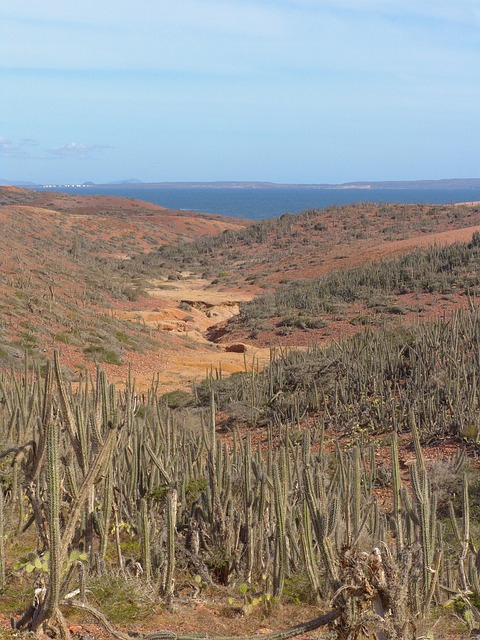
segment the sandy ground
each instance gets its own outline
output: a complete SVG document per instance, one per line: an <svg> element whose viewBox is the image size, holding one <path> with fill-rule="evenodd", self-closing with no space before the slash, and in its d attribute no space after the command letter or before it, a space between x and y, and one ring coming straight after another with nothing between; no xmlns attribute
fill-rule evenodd
<svg viewBox="0 0 480 640"><path fill-rule="evenodd" d="M204 334L210 327L229 319L239 313L240 303L252 299L252 294L239 291L228 291L213 285L207 280L186 275L184 279L171 282L160 280L151 280L147 289L148 295L159 303L157 310L141 309L133 311L116 311L115 315L121 319L142 323L152 328L157 337L162 330L181 338L178 347L168 354L164 365L157 373L163 388L167 391L178 388L189 390L193 382L200 381L209 371L231 373L259 367L263 368L270 358L270 348L256 347L246 343L214 345L206 339ZM145 377L136 377L141 387L148 385L151 379L151 372Z"/></svg>

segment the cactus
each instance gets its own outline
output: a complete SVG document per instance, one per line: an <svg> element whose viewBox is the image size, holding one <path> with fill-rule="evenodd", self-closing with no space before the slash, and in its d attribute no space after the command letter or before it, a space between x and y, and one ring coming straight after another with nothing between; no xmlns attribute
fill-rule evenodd
<svg viewBox="0 0 480 640"><path fill-rule="evenodd" d="M468 487L468 477L466 473L463 474L463 516L462 521L463 529L461 539L461 551L459 559L459 571L462 590L465 592L469 590L469 583L467 577L467 573L465 565L469 549L470 537L470 513Z"/></svg>
<svg viewBox="0 0 480 640"><path fill-rule="evenodd" d="M167 565L164 590L164 594L168 605L170 605L173 598L175 579L174 581L175 563L175 538L178 498L177 490L172 486L167 493L167 516L166 520L167 524Z"/></svg>
<svg viewBox="0 0 480 640"><path fill-rule="evenodd" d="M61 548L61 552L60 557L62 561L66 559L68 551L80 513L88 496L91 495L91 490L93 486L108 465L110 457L117 434L116 429L110 428L106 436L102 447L97 453L91 463L87 473L83 481L78 490L77 496L70 507L69 517L62 535Z"/></svg>
<svg viewBox="0 0 480 640"><path fill-rule="evenodd" d="M307 503L315 534L327 575L329 586L331 590L336 590L339 585L339 580L338 559L334 551L330 537L334 526L338 517L338 509L335 509L333 517L329 520L325 495L321 496L321 501L317 499L317 494L314 490L311 470L305 468L304 473L304 481L305 499Z"/></svg>
<svg viewBox="0 0 480 640"><path fill-rule="evenodd" d="M148 515L147 503L145 499L142 499L140 504L139 523L139 527L141 542L141 553L143 573L144 579L148 582L150 582L152 577L151 556L150 527L150 521Z"/></svg>
<svg viewBox="0 0 480 640"><path fill-rule="evenodd" d="M392 463L393 491L394 510L393 514L395 525L396 542L397 554L400 554L404 546L404 536L401 509L401 488L402 486L400 474L399 456L398 449L398 435L395 430L392 435L392 443L391 447Z"/></svg>
<svg viewBox="0 0 480 640"><path fill-rule="evenodd" d="M275 548L274 561L274 579L273 588L275 596L281 596L284 586L287 561L286 532L285 527L285 506L283 492L280 483L279 467L275 466L273 475L274 489L274 500L276 519Z"/></svg>
<svg viewBox="0 0 480 640"><path fill-rule="evenodd" d="M113 474L112 463L111 460L106 476L104 487L104 493L102 511L103 518L101 522L101 535L99 551L100 558L104 563L106 555L108 540L108 534L109 530L113 499Z"/></svg>
<svg viewBox="0 0 480 640"><path fill-rule="evenodd" d="M420 444L418 431L414 417L412 415L412 434L415 447L416 461L410 468L411 479L415 497L418 518L420 526L422 553L423 595L424 607L427 603L427 595L430 590L430 586L432 579L432 550L434 546L435 527L432 527L432 520L435 516L434 510L431 503L431 488ZM427 609L423 609L424 614L427 613Z"/></svg>
<svg viewBox="0 0 480 640"><path fill-rule="evenodd" d="M249 582L253 591L262 572L262 586L273 583L276 596L281 594L287 578L307 577L313 598L333 597L345 584L345 569L358 547L362 550L380 547L384 567L393 567L409 587L409 605L417 615L445 599L444 587L477 589L479 581L469 531L470 523L467 478L464 483L461 520L450 506L454 537L447 555L437 517L436 498L421 450L421 438L447 422L466 396L463 389L466 380L480 380L463 356L467 339L473 347L480 331L458 317L455 350L459 370L439 388L433 388L431 351L448 368L450 348L441 344L450 328L437 324L422 335L423 343L392 345L381 335L369 356L364 336L350 343L310 351L311 362L305 360L306 353L283 353L265 374L254 367L254 390L251 377L227 380L213 373L210 379L210 408L201 433L179 426L174 412L168 412L153 390L135 396L131 381L123 391L109 384L100 370L94 383L85 378L74 393L63 380L58 359L43 381L34 378L40 372L29 367L21 384L1 373L0 393L6 396L0 407L0 416L10 439L16 444L11 459L16 487L15 497L28 495L38 531L46 514L47 427L56 419L60 432L59 453L65 514L59 544L62 567L66 564L71 546L91 544L92 556L98 548L98 563L125 571L120 542L120 528L132 535L139 520L147 579L157 581L158 589L170 603L181 560L181 572L196 572L204 582ZM412 494L401 484L397 432L392 434L392 514L373 495L376 475L374 452L356 432L354 447L329 454L323 450L324 430L333 426L341 429L360 416L371 424L403 430L412 427L417 462L411 468ZM260 409L271 422L264 440L253 449L249 435L243 440L239 431L223 436L215 432L215 405L243 398L245 393L255 393L246 404ZM314 389L282 390L277 385L286 383L305 363L316 364ZM361 603L343 592L337 598L351 615L362 619ZM420 579L400 568L406 552L419 561ZM115 518L115 558L111 560L106 552L111 518ZM188 530L195 540L184 556L176 546ZM305 426L310 406L321 405L322 416ZM386 540L392 541L392 564L382 549ZM50 544L51 534L38 534L40 548ZM21 502L9 497L16 523ZM422 384L432 385L431 398L422 398ZM154 530L163 516L166 524L155 539ZM468 428L471 413L461 410L464 427ZM409 374L400 382L395 376L403 367ZM378 376L377 364L387 372L388 379ZM85 530L93 513L96 519L89 532ZM470 401L478 403L478 398L470 391ZM450 561L449 554L456 554L456 564ZM30 483L32 468L36 482Z"/></svg>
<svg viewBox="0 0 480 640"><path fill-rule="evenodd" d="M247 438L244 451L243 466L243 485L244 493L243 497L244 507L244 522L245 538L244 543L246 555L246 560L245 579L247 583L251 583L254 561L253 538L253 516L252 512L253 498L251 482L251 467L252 461L251 440L247 434Z"/></svg>
<svg viewBox="0 0 480 640"><path fill-rule="evenodd" d="M315 555L311 533L311 522L306 501L304 501L303 504L301 536L301 542L305 565L316 603L320 601L322 594L319 580L318 565Z"/></svg>
<svg viewBox="0 0 480 640"><path fill-rule="evenodd" d="M5 538L4 540L5 532L4 507L4 496L3 487L0 482L0 593L5 587Z"/></svg>
<svg viewBox="0 0 480 640"><path fill-rule="evenodd" d="M56 614L59 604L62 566L61 549L60 514L60 488L59 465L59 433L58 424L51 419L47 427L47 440L46 445L47 467L48 522L49 544L49 581L45 596L38 607L34 610L30 625L32 630L36 631L45 621L50 619Z"/></svg>

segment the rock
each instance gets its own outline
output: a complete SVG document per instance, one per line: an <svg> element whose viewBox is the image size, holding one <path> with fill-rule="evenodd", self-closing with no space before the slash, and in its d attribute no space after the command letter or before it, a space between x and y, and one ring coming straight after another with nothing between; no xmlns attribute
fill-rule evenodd
<svg viewBox="0 0 480 640"><path fill-rule="evenodd" d="M244 353L247 351L247 347L245 344L241 343L238 343L234 344L228 345L224 348L226 352L239 353Z"/></svg>

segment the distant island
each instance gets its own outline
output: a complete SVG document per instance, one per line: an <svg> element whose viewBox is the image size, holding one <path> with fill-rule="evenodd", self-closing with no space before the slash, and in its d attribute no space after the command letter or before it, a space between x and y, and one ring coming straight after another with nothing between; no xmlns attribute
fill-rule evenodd
<svg viewBox="0 0 480 640"><path fill-rule="evenodd" d="M232 189L285 189L292 188L299 189L303 188L308 189L455 189L480 188L480 178L459 178L457 179L399 181L360 181L335 184L324 183L316 184L259 182L261 181L225 181L203 182L162 182L148 183L135 179L113 182L94 186L101 187L118 186L140 188L172 188L187 189L191 188Z"/></svg>
<svg viewBox="0 0 480 640"><path fill-rule="evenodd" d="M317 189L321 190L344 189L360 189L364 190L373 189L446 189L480 189L480 178L458 178L434 180L386 181L358 181L336 184L322 183L318 184L296 183L280 183L256 181L169 182L144 182L136 178L105 183L86 182L80 183L59 183L37 184L29 182L0 180L0 185L6 185L17 186L31 189L44 188L90 187L103 188L117 187L138 189L147 188L182 189L272 189Z"/></svg>

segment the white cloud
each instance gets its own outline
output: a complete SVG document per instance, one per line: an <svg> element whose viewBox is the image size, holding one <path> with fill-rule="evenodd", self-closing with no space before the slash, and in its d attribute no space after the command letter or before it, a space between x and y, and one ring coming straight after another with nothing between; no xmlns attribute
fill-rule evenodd
<svg viewBox="0 0 480 640"><path fill-rule="evenodd" d="M40 145L35 139L26 137L20 140L18 144L6 137L0 135L0 155L7 158L30 159L75 158L89 158L104 150L113 148L109 146L96 144L90 145L72 142L56 148L46 149L44 153L39 153L32 155L29 151L30 148L35 148Z"/></svg>
<svg viewBox="0 0 480 640"><path fill-rule="evenodd" d="M86 158L90 157L96 153L112 147L96 144L92 145L88 145L81 143L72 142L52 149L47 149L47 154L57 158Z"/></svg>
<svg viewBox="0 0 480 640"><path fill-rule="evenodd" d="M0 136L0 149L3 150L7 150L11 149L13 145L12 141L7 138L3 136Z"/></svg>

